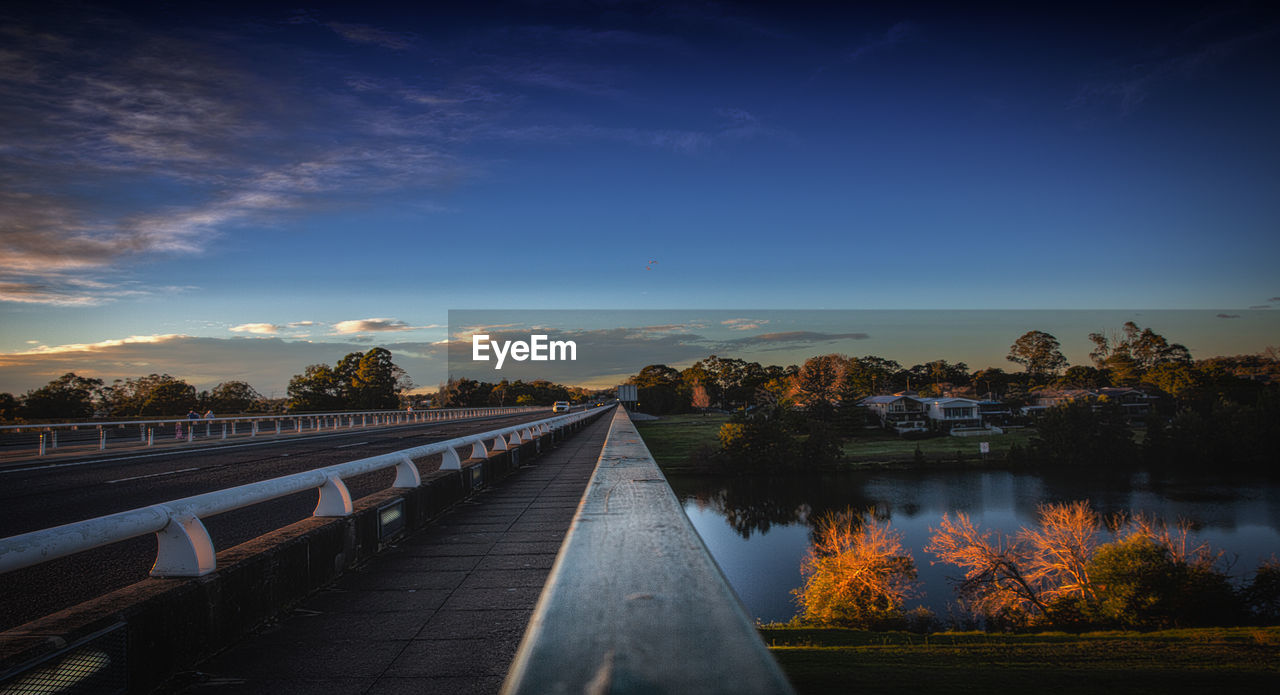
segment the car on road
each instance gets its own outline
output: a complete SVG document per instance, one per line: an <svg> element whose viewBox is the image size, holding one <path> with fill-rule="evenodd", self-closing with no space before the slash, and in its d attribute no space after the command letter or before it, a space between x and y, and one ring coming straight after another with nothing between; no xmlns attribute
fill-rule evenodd
<svg viewBox="0 0 1280 695"><path fill-rule="evenodd" d="M554 413L569 412L570 410L570 403L567 401L556 401L553 405L552 409Z"/></svg>

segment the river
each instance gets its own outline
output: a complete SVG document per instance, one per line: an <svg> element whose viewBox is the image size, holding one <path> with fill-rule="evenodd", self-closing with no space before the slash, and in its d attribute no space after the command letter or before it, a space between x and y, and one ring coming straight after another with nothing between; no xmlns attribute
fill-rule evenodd
<svg viewBox="0 0 1280 695"><path fill-rule="evenodd" d="M1033 524L1040 503L1088 500L1099 513L1140 512L1155 515L1171 522L1184 518L1195 526L1194 538L1226 551L1232 576L1249 576L1260 561L1280 553L1280 481L1241 476L1150 473L1101 469L1062 473L932 469L765 477L667 476L686 513L752 616L766 622L790 620L797 610L791 591L801 585L800 565L810 543L809 520L834 509L872 509L903 534L904 543L915 559L924 594L907 606L924 605L945 621L954 598L950 577L959 573L955 566L929 565L930 556L922 551L943 513L967 512L979 528L996 528L1009 533Z"/></svg>

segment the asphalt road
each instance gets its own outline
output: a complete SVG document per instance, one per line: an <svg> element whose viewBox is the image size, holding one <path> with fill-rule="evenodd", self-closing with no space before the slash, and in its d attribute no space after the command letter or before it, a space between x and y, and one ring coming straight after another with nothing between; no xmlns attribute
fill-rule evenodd
<svg viewBox="0 0 1280 695"><path fill-rule="evenodd" d="M550 411L468 421L410 425L289 439L209 448L146 452L0 469L0 538L321 467L550 416ZM156 552L154 534L0 575L0 630L7 629L146 578ZM217 550L225 549L310 516L318 493L312 490L204 520ZM390 486L395 476L391 469L346 480L354 499ZM421 473L437 470L438 456L418 463Z"/></svg>

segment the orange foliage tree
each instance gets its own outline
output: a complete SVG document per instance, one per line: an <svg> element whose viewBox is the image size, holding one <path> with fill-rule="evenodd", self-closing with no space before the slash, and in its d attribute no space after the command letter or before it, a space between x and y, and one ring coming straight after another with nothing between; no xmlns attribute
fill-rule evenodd
<svg viewBox="0 0 1280 695"><path fill-rule="evenodd" d="M807 622L861 628L879 629L898 626L904 619L903 606L906 600L915 594L917 585L915 561L902 544L902 534L869 514L847 510L822 517L816 524L814 543L802 564L803 586L794 592L802 609L801 619Z"/></svg>

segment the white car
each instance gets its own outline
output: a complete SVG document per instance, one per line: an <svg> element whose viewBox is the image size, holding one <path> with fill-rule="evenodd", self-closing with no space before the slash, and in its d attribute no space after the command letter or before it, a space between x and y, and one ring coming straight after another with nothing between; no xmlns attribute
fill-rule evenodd
<svg viewBox="0 0 1280 695"><path fill-rule="evenodd" d="M570 403L567 401L558 401L554 403L552 409L554 413L570 412Z"/></svg>

